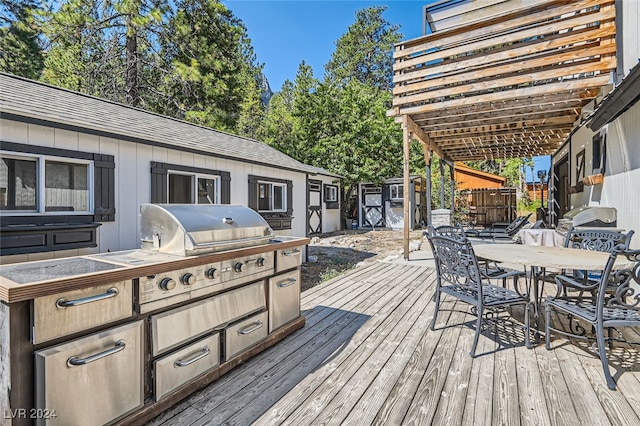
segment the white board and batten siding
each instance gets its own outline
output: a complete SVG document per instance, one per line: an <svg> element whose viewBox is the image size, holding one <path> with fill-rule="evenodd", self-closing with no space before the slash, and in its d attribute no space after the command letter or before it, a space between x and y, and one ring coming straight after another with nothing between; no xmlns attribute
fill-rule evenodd
<svg viewBox="0 0 640 426"><path fill-rule="evenodd" d="M151 178L150 163L153 161L229 172L231 176L231 204L248 205L248 176L255 175L278 179L284 179L293 181L293 217L291 229L275 231L275 235L298 236L306 236L306 173L245 162L241 160L233 160L137 143L109 137L97 136L75 131L70 131L4 119L0 119L1 137L3 141L46 147L113 155L116 164L115 183L116 193L115 206L116 212L115 221L102 223L97 229L97 247L93 248L9 256L3 256L3 263L50 259L54 258L139 248L140 244L139 208L141 204L150 202L151 192ZM339 209L337 219L331 214L325 215L330 223L336 222L339 227Z"/></svg>
<svg viewBox="0 0 640 426"><path fill-rule="evenodd" d="M640 233L640 199L637 195L640 184L640 102L636 104L596 133L584 125L571 136L570 147L568 145L554 155L554 160L559 160L569 153L571 157L569 163L570 182L573 186L577 180L576 156L584 149L586 175L590 175L593 169L592 138L598 133L606 136L606 159L604 179L602 184L592 185L585 185L582 192L571 194L569 210L583 206L600 206L615 207L617 211L617 226L626 230L634 230L636 234ZM631 239L631 247L640 248L640 234Z"/></svg>

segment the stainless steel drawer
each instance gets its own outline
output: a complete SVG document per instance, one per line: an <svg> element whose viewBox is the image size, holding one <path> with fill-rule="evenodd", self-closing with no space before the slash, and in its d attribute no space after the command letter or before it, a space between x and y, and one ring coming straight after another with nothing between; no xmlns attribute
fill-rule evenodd
<svg viewBox="0 0 640 426"><path fill-rule="evenodd" d="M176 346L254 312L262 310L266 307L265 285L264 280L211 297L211 298L156 315L151 316L152 331L153 356L166 352Z"/></svg>
<svg viewBox="0 0 640 426"><path fill-rule="evenodd" d="M39 419L37 424L74 425L97 425L111 422L136 409L143 406L143 321L138 321L35 352L36 398L36 412L55 412L55 416L48 419Z"/></svg>
<svg viewBox="0 0 640 426"><path fill-rule="evenodd" d="M289 269L295 268L301 264L302 260L302 251L300 247L293 247L295 248L282 249L277 251L276 256L276 273L282 272Z"/></svg>
<svg viewBox="0 0 640 426"><path fill-rule="evenodd" d="M214 333L182 349L154 362L155 380L155 400L158 400L179 387L209 370L219 365L220 357L220 337L219 333Z"/></svg>
<svg viewBox="0 0 640 426"><path fill-rule="evenodd" d="M132 316L132 281L119 282L36 298L33 302L33 343L37 344L109 323Z"/></svg>
<svg viewBox="0 0 640 426"><path fill-rule="evenodd" d="M269 333L300 316L300 269L277 276L273 277L269 280Z"/></svg>
<svg viewBox="0 0 640 426"><path fill-rule="evenodd" d="M234 356L249 347L263 339L268 335L268 326L267 328L268 315L267 311L253 315L248 318L230 326L225 331L225 360L229 360Z"/></svg>

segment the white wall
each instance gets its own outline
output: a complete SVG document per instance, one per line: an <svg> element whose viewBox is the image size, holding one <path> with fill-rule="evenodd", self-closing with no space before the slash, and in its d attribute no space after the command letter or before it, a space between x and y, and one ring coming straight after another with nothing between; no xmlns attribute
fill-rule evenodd
<svg viewBox="0 0 640 426"><path fill-rule="evenodd" d="M615 207L618 215L617 226L629 230L634 230L637 234L632 238L631 247L640 248L640 198L638 194L640 186L640 102L635 105L601 130L606 133L607 155L604 182L600 185L585 186L583 193L571 194L571 209L589 205ZM585 126L573 135L571 143L571 156L570 163L571 183L575 184L576 155L581 149L585 148L585 159L586 175L591 174L592 166L592 154L591 143L594 133ZM557 160L563 155L556 155Z"/></svg>
<svg viewBox="0 0 640 426"><path fill-rule="evenodd" d="M141 204L150 202L151 190L151 179L150 164L153 161L225 171L231 172L231 204L248 205L248 175L256 175L293 181L293 218L291 230L276 231L276 235L297 236L306 236L306 174L264 166L190 153L172 149L154 147L116 139L0 119L0 137L3 141L39 146L113 155L115 160L116 218L115 222L105 222L97 228L97 248L62 251L1 257L3 263L39 260L101 252L140 248L139 209Z"/></svg>
<svg viewBox="0 0 640 426"><path fill-rule="evenodd" d="M322 205L322 233L337 231L342 228L341 217L341 212L343 207L343 200L341 200L340 187L339 179L333 176L315 175L310 177L311 179L323 181L323 185L338 185L338 197L340 204L340 208L336 209L327 209L324 199L324 191L321 195Z"/></svg>

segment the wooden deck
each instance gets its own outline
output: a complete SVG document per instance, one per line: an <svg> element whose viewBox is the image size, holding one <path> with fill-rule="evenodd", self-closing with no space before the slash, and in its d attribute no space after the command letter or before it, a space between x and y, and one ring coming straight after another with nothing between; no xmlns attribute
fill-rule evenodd
<svg viewBox="0 0 640 426"><path fill-rule="evenodd" d="M525 348L522 326L516 321L499 321L497 339L490 332L479 339L478 358L472 359L469 354L474 332L474 319L465 305L446 299L438 319L438 330L432 331L427 328L433 313L434 269L401 264L377 263L350 272L302 293L302 305L306 326L153 420L149 425L275 425L339 424L352 425L448 424L483 425L565 425L606 424L627 425L640 424L640 351L626 351L626 356L611 361L617 372L618 391L610 391L606 386L599 359L581 347L556 337L552 342L554 349L548 352L541 343L531 350Z"/></svg>

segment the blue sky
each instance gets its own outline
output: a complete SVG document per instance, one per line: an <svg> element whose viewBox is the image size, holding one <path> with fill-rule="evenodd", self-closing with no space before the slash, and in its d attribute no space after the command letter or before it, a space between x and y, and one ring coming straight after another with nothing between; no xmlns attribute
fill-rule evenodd
<svg viewBox="0 0 640 426"><path fill-rule="evenodd" d="M316 78L322 79L324 72L324 65L329 61L334 50L336 41L347 32L349 26L354 23L357 10L376 5L386 5L387 9L382 16L392 24L401 26L400 31L406 39L422 36L422 7L430 1L389 0L385 1L345 0L223 0L224 4L239 18L244 22L259 62L264 64L264 73L268 80L273 91L279 91L285 79L294 80L299 65L303 60L312 67Z"/></svg>
<svg viewBox="0 0 640 426"><path fill-rule="evenodd" d="M393 25L399 25L405 40L422 36L422 7L432 1L428 0L388 0L384 1L348 0L223 0L223 2L245 25L257 56L257 61L264 64L264 72L273 91L278 92L286 79L294 81L299 64L304 61L313 68L315 78L322 79L324 74L324 66L330 59L338 39L347 32L349 26L355 22L356 10L378 5L386 5L387 9L382 16ZM534 173L541 169L549 170L550 156L534 157L535 164ZM527 169L527 180L532 181L531 173Z"/></svg>

